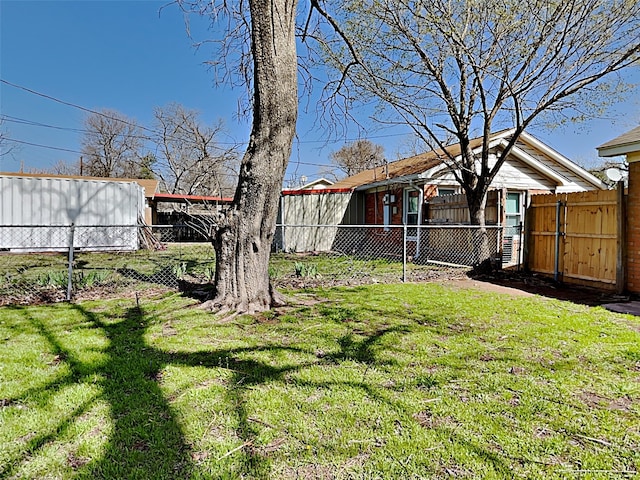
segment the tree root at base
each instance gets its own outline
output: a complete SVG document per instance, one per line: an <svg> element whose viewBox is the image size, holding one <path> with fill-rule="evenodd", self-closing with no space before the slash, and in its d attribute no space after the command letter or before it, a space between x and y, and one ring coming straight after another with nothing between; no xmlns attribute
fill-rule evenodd
<svg viewBox="0 0 640 480"><path fill-rule="evenodd" d="M245 299L228 296L221 297L217 295L215 298L208 300L201 304L199 308L209 311L219 317L221 322L231 321L236 317L243 314L252 315L287 305L287 301L284 295L277 291L270 285L268 296L262 296L251 301Z"/></svg>

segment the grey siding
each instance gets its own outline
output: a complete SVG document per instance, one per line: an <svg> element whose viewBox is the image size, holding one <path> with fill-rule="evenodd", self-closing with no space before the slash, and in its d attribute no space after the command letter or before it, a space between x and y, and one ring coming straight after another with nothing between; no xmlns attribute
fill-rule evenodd
<svg viewBox="0 0 640 480"><path fill-rule="evenodd" d="M337 225L356 224L361 216L359 212L359 195L351 193L314 193L286 195L282 196L278 220L279 224L274 241L274 249L278 251L295 252L329 251L333 248L337 232Z"/></svg>

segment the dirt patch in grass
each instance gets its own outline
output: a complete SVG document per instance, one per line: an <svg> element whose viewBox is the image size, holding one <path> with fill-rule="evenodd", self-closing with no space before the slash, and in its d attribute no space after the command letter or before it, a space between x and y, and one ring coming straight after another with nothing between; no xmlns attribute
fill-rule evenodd
<svg viewBox="0 0 640 480"><path fill-rule="evenodd" d="M286 468L282 473L282 478L287 479L300 479L305 480L309 479L318 480L336 479L336 472L334 468L326 466L313 464L309 464L295 468Z"/></svg>
<svg viewBox="0 0 640 480"><path fill-rule="evenodd" d="M70 453L67 457L67 464L75 470L80 468L89 463L90 459L88 458L79 456L74 453Z"/></svg>
<svg viewBox="0 0 640 480"><path fill-rule="evenodd" d="M600 408L604 407L610 410L630 412L635 402L633 399L626 397L622 397L615 399L611 399L592 392L584 392L579 396L583 402L591 408Z"/></svg>

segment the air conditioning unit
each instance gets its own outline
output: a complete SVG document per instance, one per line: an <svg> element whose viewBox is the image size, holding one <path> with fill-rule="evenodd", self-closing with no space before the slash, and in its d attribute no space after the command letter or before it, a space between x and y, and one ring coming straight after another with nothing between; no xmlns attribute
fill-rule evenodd
<svg viewBox="0 0 640 480"><path fill-rule="evenodd" d="M395 203L396 199L395 195L391 194L385 194L383 198L383 202L385 205L389 205L390 204Z"/></svg>

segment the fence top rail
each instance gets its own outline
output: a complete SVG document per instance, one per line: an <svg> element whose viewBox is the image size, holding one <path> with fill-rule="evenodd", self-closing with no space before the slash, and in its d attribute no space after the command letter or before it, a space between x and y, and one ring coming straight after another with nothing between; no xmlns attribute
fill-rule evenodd
<svg viewBox="0 0 640 480"><path fill-rule="evenodd" d="M434 224L406 225L372 225L368 224L356 225L328 224L282 224L278 223L275 227L281 227L286 228L290 227L297 228L309 228L313 227L318 228L375 228L394 229L413 228L436 229L458 229L462 228L469 229L479 229L483 228L488 229L500 229L504 228L504 225L486 225L484 226L464 224Z"/></svg>
<svg viewBox="0 0 640 480"><path fill-rule="evenodd" d="M188 228L193 229L193 226L189 224L183 223L178 223L174 224L162 224L144 225L144 227L155 228L159 229L164 228Z"/></svg>
<svg viewBox="0 0 640 480"><path fill-rule="evenodd" d="M329 228L368 228L401 229L406 228L443 229L458 229L462 228L469 229L502 229L505 225L487 225L483 226L466 224L451 224L447 223L440 224L400 225L386 225L368 224L354 225L332 224L282 224L278 223L275 227L285 227L308 228L312 227ZM186 224L164 225L118 224L89 225L49 224L24 224L22 225L0 225L0 228L104 228L163 228L190 227Z"/></svg>
<svg viewBox="0 0 640 480"><path fill-rule="evenodd" d="M134 228L146 227L146 225L134 224L104 224L100 225L88 224L26 224L15 225L0 225L0 228L69 228L73 227L78 228L78 227L85 228Z"/></svg>

